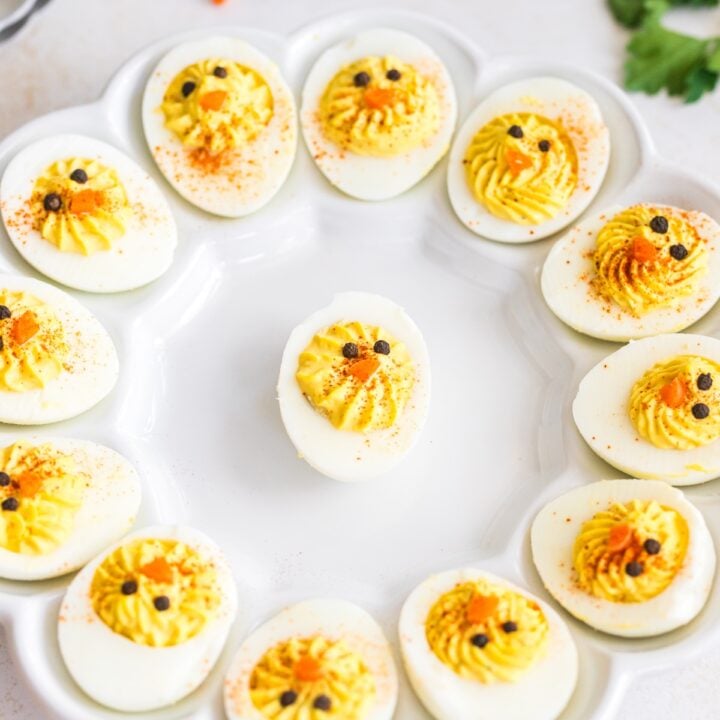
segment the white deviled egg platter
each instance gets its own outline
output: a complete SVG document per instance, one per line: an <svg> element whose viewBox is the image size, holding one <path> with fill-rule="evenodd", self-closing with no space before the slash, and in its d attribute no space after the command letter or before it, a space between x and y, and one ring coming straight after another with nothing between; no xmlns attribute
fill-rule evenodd
<svg viewBox="0 0 720 720"><path fill-rule="evenodd" d="M491 60L456 30L418 14L379 10L328 17L286 37L228 27L168 38L138 53L119 70L97 103L53 113L27 124L0 143L0 173L16 153L35 140L60 133L81 133L108 143L130 156L161 186L178 226L178 247L170 271L151 285L126 293L101 296L71 291L108 329L118 349L121 376L112 394L81 417L45 428L42 434L91 440L119 451L137 467L144 494L135 529L157 524L188 524L208 534L224 551L238 584L239 618L216 667L202 686L176 705L135 717L222 719L222 679L243 636L286 606L311 597L337 597L357 603L378 619L400 662L396 632L400 606L413 588L429 574L470 565L500 575L551 603L568 623L579 650L579 680L562 720L611 719L625 691L640 673L680 665L720 638L717 579L705 610L685 628L651 639L620 639L591 630L558 607L544 589L530 558L529 527L542 505L573 487L621 474L595 456L575 430L570 407L579 382L589 369L620 346L579 335L560 322L545 305L540 290L540 269L555 237L522 246L501 245L475 236L456 216L446 195L447 156L414 188L391 200L371 204L351 199L329 185L301 142L287 182L267 205L248 217L230 220L211 216L185 202L160 175L147 148L141 126L141 102L147 78L162 56L181 42L211 35L228 35L248 41L278 64L298 103L307 71L325 49L364 29L386 27L411 33L432 47L448 68L457 93L459 126L487 94L512 81L543 75L569 80L594 96L609 128L612 148L608 173L597 196L577 221L608 206L652 202L700 210L720 219L720 196L713 188L660 157L628 99L613 84L577 68L506 57ZM432 366L433 390L427 422L412 452L388 475L358 484L334 483L300 460L283 427L275 390L283 349L292 329L346 290L382 294L405 309L423 334ZM41 703L62 720L101 720L119 717L85 696L66 671L57 644L57 611L70 577L31 583L0 581L0 614L18 667ZM720 487L717 480L685 490L705 517L716 543L720 535ZM429 718L402 673L397 719ZM0 271L40 277L20 257L3 231ZM712 336L720 330L720 314L712 309L691 331ZM3 446L20 433L6 425L0 431Z"/></svg>

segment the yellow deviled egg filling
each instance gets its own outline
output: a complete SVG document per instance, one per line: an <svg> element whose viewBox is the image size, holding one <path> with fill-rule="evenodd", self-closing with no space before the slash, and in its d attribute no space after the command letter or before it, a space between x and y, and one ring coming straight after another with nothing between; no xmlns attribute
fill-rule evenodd
<svg viewBox="0 0 720 720"><path fill-rule="evenodd" d="M370 56L343 67L330 81L320 102L319 121L326 137L340 147L357 155L387 158L410 152L426 144L438 131L440 124L440 101L434 84L411 65L391 56Z"/></svg>
<svg viewBox="0 0 720 720"><path fill-rule="evenodd" d="M182 70L171 82L165 94L161 108L165 118L165 126L175 134L186 147L204 152L212 156L240 147L256 139L273 118L274 106L272 93L264 78L252 69L227 59L212 58L191 65Z"/></svg>
<svg viewBox="0 0 720 720"><path fill-rule="evenodd" d="M114 242L124 235L131 211L125 189L115 170L95 160L72 157L57 161L47 167L35 182L31 203L35 229L39 231L44 239L56 246L60 251L87 255L111 249Z"/></svg>
<svg viewBox="0 0 720 720"><path fill-rule="evenodd" d="M34 446L22 440L0 450L0 547L15 553L27 555L46 555L60 547L73 531L75 516L82 503L87 478L78 472L72 456L62 453L48 444Z"/></svg>
<svg viewBox="0 0 720 720"><path fill-rule="evenodd" d="M196 636L214 619L221 604L221 596L215 568L186 543L170 539L137 539L119 547L107 556L95 571L90 588L90 597L95 612L111 630L141 645L157 647L168 647L182 643Z"/></svg>
<svg viewBox="0 0 720 720"><path fill-rule="evenodd" d="M578 163L576 150L570 137L559 123L534 113L512 113L497 117L482 127L473 137L464 157L467 182L476 200L495 216L522 225L536 225L554 218L567 204L578 183Z"/></svg>
<svg viewBox="0 0 720 720"><path fill-rule="evenodd" d="M576 539L573 550L573 562L580 588L598 598L614 602L629 603L644 602L658 595L668 587L683 564L687 550L689 534L687 523L680 513L655 501L632 500L626 503L614 503L607 510L599 512L584 523Z"/></svg>
<svg viewBox="0 0 720 720"><path fill-rule="evenodd" d="M720 365L709 358L692 355L680 355L655 364L634 384L630 394L629 409L630 418L639 435L659 448L685 450L709 444L720 436Z"/></svg>
<svg viewBox="0 0 720 720"><path fill-rule="evenodd" d="M23 291L0 290L0 391L24 392L43 388L58 377L63 371L68 351L62 324L48 304Z"/></svg>
<svg viewBox="0 0 720 720"><path fill-rule="evenodd" d="M310 720L321 717L341 718L345 720L363 720L375 699L375 680L360 656L352 651L340 640L333 640L320 636L305 638L293 638L278 644L265 653L253 670L250 680L250 696L255 707L269 720Z"/></svg>
<svg viewBox="0 0 720 720"><path fill-rule="evenodd" d="M549 631L549 624L542 610L536 602L518 593L482 580L461 583L441 596L431 608L425 623L426 638L434 654L448 667L461 677L487 684L499 682L515 682L545 653Z"/></svg>
<svg viewBox="0 0 720 720"><path fill-rule="evenodd" d="M296 377L299 387L314 408L329 419L333 426L339 429L365 433L392 427L395 423L410 399L415 381L414 365L406 347L381 328L355 321L335 324L317 333L300 355Z"/></svg>
<svg viewBox="0 0 720 720"><path fill-rule="evenodd" d="M672 212L647 205L638 205L626 209L611 218L599 232L594 257L597 291L637 318L653 310L671 305L679 299L692 295L697 291L698 281L706 274L708 267L708 254L703 240L684 212Z"/></svg>

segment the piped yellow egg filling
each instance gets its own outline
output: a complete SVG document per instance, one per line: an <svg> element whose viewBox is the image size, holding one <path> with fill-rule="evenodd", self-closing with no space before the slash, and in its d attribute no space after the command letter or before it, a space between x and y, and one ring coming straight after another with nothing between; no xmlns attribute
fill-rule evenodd
<svg viewBox="0 0 720 720"><path fill-rule="evenodd" d="M578 162L576 150L566 130L557 122L533 113L512 113L497 117L485 125L474 135L464 157L467 181L473 196L495 216L522 225L536 225L553 218L565 208L578 183Z"/></svg>
<svg viewBox="0 0 720 720"><path fill-rule="evenodd" d="M93 608L102 621L113 631L139 644L156 647L168 647L182 643L198 635L216 616L222 601L215 567L185 543L170 539L137 539L121 546L108 555L96 569L91 583L90 596Z"/></svg>
<svg viewBox="0 0 720 720"><path fill-rule="evenodd" d="M361 656L351 650L340 640L332 640L320 635L306 638L293 638L278 644L265 653L253 670L250 680L250 696L255 707L269 720L310 720L323 717L340 718L344 720L363 720L373 703L376 691L374 678Z"/></svg>
<svg viewBox="0 0 720 720"><path fill-rule="evenodd" d="M45 555L54 551L65 542L73 530L76 513L82 504L84 492L88 479L78 472L72 456L59 451L49 444L34 446L24 440L0 449L0 547L15 553L27 555Z"/></svg>
<svg viewBox="0 0 720 720"><path fill-rule="evenodd" d="M599 293L633 316L640 317L656 309L669 306L697 292L699 280L706 274L708 267L708 253L704 242L684 212L644 205L637 205L626 209L611 218L598 233L594 258L596 273L595 284Z"/></svg>
<svg viewBox="0 0 720 720"><path fill-rule="evenodd" d="M549 632L549 624L542 610L536 602L518 593L482 580L462 582L438 598L428 614L425 625L426 637L431 649L438 659L460 676L487 684L499 682L515 682L545 653Z"/></svg>
<svg viewBox="0 0 720 720"><path fill-rule="evenodd" d="M35 230L39 231L44 239L56 246L60 251L90 255L96 252L109 250L115 241L124 236L131 211L125 189L115 170L95 160L73 157L56 161L45 169L35 182L31 202Z"/></svg>
<svg viewBox="0 0 720 720"><path fill-rule="evenodd" d="M52 307L34 296L21 291L0 290L0 391L22 392L40 389L59 377L64 370L64 361L69 353L62 324L53 311Z"/></svg>
<svg viewBox="0 0 720 720"><path fill-rule="evenodd" d="M174 78L168 87L161 106L165 119L165 126L175 134L187 148L204 151L212 157L254 141L271 121L274 110L273 96L269 86L262 76L254 70L226 58L212 58L187 66Z"/></svg>
<svg viewBox="0 0 720 720"><path fill-rule="evenodd" d="M412 151L428 143L438 131L441 119L440 100L434 83L414 67L392 56L369 56L343 67L330 81L320 102L318 118L325 136L340 147L357 155L380 157L392 157Z"/></svg>
<svg viewBox="0 0 720 720"><path fill-rule="evenodd" d="M667 588L683 565L688 546L689 534L687 523L681 514L654 501L636 500L625 503L614 503L606 510L597 513L583 524L573 547L573 562L580 588L595 597L613 602L637 603L649 600Z"/></svg>
<svg viewBox="0 0 720 720"><path fill-rule="evenodd" d="M400 416L411 397L415 381L414 365L406 347L381 328L355 321L335 324L317 333L300 355L296 378L302 392L316 410L327 417L335 428L365 433L392 427Z"/></svg>
<svg viewBox="0 0 720 720"><path fill-rule="evenodd" d="M709 444L720 437L720 382L716 382L720 377L720 364L704 357L692 355L680 355L660 362L651 367L632 387L628 408L630 419L640 436L659 448L685 450Z"/></svg>

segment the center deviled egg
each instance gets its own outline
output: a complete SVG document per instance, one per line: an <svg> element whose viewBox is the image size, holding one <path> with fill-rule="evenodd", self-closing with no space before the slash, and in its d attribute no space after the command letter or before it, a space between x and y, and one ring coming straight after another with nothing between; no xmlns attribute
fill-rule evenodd
<svg viewBox="0 0 720 720"><path fill-rule="evenodd" d="M141 490L137 473L128 461L114 451L91 442L61 438L32 438L18 440L0 449L0 577L17 580L38 580L66 574L82 566L105 547L119 538L132 526L140 503Z"/></svg>
<svg viewBox="0 0 720 720"><path fill-rule="evenodd" d="M413 445L426 420L430 391L430 369L426 346L420 331L401 307L380 296L352 291L336 295L330 305L315 313L293 330L284 350L278 382L278 397L284 425L300 456L320 472L337 480L350 481L364 480L385 473L398 463Z"/></svg>
<svg viewBox="0 0 720 720"><path fill-rule="evenodd" d="M390 647L377 623L363 610L349 601L317 599L290 606L258 629L243 642L227 674L225 686L225 708L229 720L319 720L325 717L346 720L391 720L397 700L398 681Z"/></svg>
<svg viewBox="0 0 720 720"><path fill-rule="evenodd" d="M456 120L457 111L455 94L451 79L443 63L429 46L411 35L391 29L377 28L359 33L326 50L311 69L303 89L301 122L306 144L320 170L334 186L351 196L365 200L381 200L396 196L419 182L447 152Z"/></svg>
<svg viewBox="0 0 720 720"><path fill-rule="evenodd" d="M147 284L162 275L170 266L177 241L176 227L168 206L155 182L128 157L108 144L82 135L57 135L34 142L16 155L5 170L0 187L0 206L8 235L18 251L33 267L54 280L77 289L93 292L112 292L128 290Z"/></svg>
<svg viewBox="0 0 720 720"><path fill-rule="evenodd" d="M257 49L236 37L216 36L190 41L177 46L165 55L149 77L143 100L143 124L146 139L153 157L168 181L185 199L204 210L221 216L240 217L256 211L268 202L285 182L293 162L297 143L296 111L293 96L275 64Z"/></svg>
<svg viewBox="0 0 720 720"><path fill-rule="evenodd" d="M564 322L578 331L600 339L623 341L684 329L704 316L720 297L720 226L706 214L665 205L644 203L624 208L612 207L580 223L554 245L545 262L542 274L542 292L551 310Z"/></svg>
<svg viewBox="0 0 720 720"><path fill-rule="evenodd" d="M439 720L554 720L566 706L575 688L578 669L577 651L570 632L558 614L544 602L500 577L474 569L469 568L448 571L429 577L412 592L402 608L399 625L400 644L408 676L416 692L429 712Z"/></svg>
<svg viewBox="0 0 720 720"><path fill-rule="evenodd" d="M61 653L69 672L80 687L92 698L103 705L124 712L148 711L172 704L189 694L204 681L220 654L237 611L236 587L230 569L218 547L202 533L184 526L154 526L134 533L108 549L84 568L71 583L60 608L58 632Z"/></svg>
<svg viewBox="0 0 720 720"><path fill-rule="evenodd" d="M114 345L109 335L91 313L66 293L48 284L22 276L0 275L0 422L16 424L44 424L74 417L96 404L112 390L118 377L118 361Z"/></svg>
<svg viewBox="0 0 720 720"><path fill-rule="evenodd" d="M533 521L531 536L533 559L546 588L569 612L596 629L620 636L641 637L665 633L688 623L699 613L707 600L715 573L716 557L713 542L702 515L678 490L662 481L629 480L605 480L577 488L548 503Z"/></svg>
<svg viewBox="0 0 720 720"><path fill-rule="evenodd" d="M688 485L703 482L720 476L720 340L692 334L669 334L638 340L618 350L590 370L581 383L573 405L573 415L580 434L599 456L618 469L634 477L665 480L674 485Z"/></svg>
<svg viewBox="0 0 720 720"><path fill-rule="evenodd" d="M535 77L514 82L491 93L470 115L456 136L450 156L448 175L448 189L451 202L458 217L472 232L489 239L512 243L530 242L553 234L572 222L583 212L598 193L607 171L610 153L610 137L597 102L586 91L567 81L552 77Z"/></svg>

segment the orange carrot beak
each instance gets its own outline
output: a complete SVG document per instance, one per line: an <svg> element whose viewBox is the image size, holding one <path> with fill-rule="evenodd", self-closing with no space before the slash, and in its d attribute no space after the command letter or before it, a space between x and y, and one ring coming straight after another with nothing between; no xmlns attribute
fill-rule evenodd
<svg viewBox="0 0 720 720"><path fill-rule="evenodd" d="M371 356L354 362L348 369L349 374L350 374L362 382L366 382L374 373L378 368L380 364L379 360L375 357Z"/></svg>
<svg viewBox="0 0 720 720"><path fill-rule="evenodd" d="M657 259L657 248L649 241L640 235L632 239L631 253L634 260L640 263L652 262Z"/></svg>
<svg viewBox="0 0 720 720"><path fill-rule="evenodd" d="M227 94L225 91L218 90L208 92L202 95L199 100L200 107L206 110L210 110L215 111L220 110L225 101Z"/></svg>
<svg viewBox="0 0 720 720"><path fill-rule="evenodd" d="M499 602L498 598L494 596L489 596L475 595L471 600L466 609L466 618L469 623L473 625L481 624L489 618L496 612Z"/></svg>
<svg viewBox="0 0 720 720"><path fill-rule="evenodd" d="M394 104L396 96L396 94L394 90L390 88L381 88L372 87L364 91L364 101L367 107L371 109L381 109L386 106Z"/></svg>
<svg viewBox="0 0 720 720"><path fill-rule="evenodd" d="M676 376L673 380L661 388L660 392L661 398L666 405L671 408L676 408L680 406L684 403L687 396L687 386L684 380L681 376Z"/></svg>
<svg viewBox="0 0 720 720"><path fill-rule="evenodd" d="M505 153L505 158L511 173L513 176L517 176L522 170L531 166L532 162L531 158L523 153L513 148L508 148Z"/></svg>

